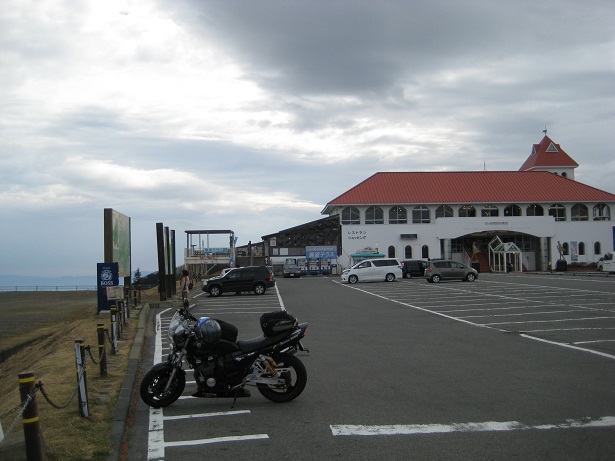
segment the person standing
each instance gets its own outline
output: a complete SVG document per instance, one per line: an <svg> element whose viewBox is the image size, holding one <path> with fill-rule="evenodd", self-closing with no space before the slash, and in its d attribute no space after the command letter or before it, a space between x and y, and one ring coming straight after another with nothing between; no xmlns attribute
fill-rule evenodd
<svg viewBox="0 0 615 461"><path fill-rule="evenodd" d="M189 286L190 282L189 277L189 271L184 269L182 272L182 276L180 280L180 287L182 298L182 303L185 307L189 305L188 295L189 291Z"/></svg>

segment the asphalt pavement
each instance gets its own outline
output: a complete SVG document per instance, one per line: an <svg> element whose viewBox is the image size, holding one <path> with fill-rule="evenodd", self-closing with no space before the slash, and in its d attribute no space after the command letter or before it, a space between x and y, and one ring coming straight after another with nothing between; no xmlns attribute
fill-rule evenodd
<svg viewBox="0 0 615 461"><path fill-rule="evenodd" d="M211 298L194 291L195 314L220 317L238 326L241 339L259 335L258 317L263 312L284 308L309 325L305 346L311 351L300 355L308 371L308 384L304 393L291 403L274 404L253 390L250 399L239 399L232 409L232 399L191 399L189 384L183 399L155 413L138 399L138 377L155 362L156 316L163 325L173 311L154 307L139 325L142 339L135 342L126 392L119 402L114 434L125 434L124 454L110 459L148 460L211 457L216 459L269 458L365 460L386 457L390 459L615 459L615 347L615 279L609 278L584 279L543 274L513 274L509 276L484 274L475 283L452 282L431 285L420 279L402 280L391 283L339 284L339 277L307 277L278 280L277 289L260 296L248 294ZM152 421L158 421L153 437Z"/></svg>

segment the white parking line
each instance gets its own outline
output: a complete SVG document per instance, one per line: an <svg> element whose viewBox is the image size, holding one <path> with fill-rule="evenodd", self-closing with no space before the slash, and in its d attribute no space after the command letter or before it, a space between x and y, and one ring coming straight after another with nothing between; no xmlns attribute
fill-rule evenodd
<svg viewBox="0 0 615 461"><path fill-rule="evenodd" d="M501 431L534 430L568 429L581 428L610 427L615 426L615 416L605 416L594 420L587 418L576 420L568 420L558 424L528 425L515 421L508 421L500 422L496 421L441 424L388 425L330 425L333 436L369 436L434 434L468 432L486 432Z"/></svg>
<svg viewBox="0 0 615 461"><path fill-rule="evenodd" d="M176 416L164 416L162 408L157 409L150 406L149 417L148 448L147 461L164 461L165 457L165 449L175 447L200 445L225 442L234 442L252 440L260 440L269 438L267 434L257 434L237 436L219 437L215 438L168 442L164 441L164 421L169 421L182 419L211 417L232 416L250 413L250 410L240 411L216 412L201 414L188 414ZM168 320L162 321L160 315L171 309L165 309L156 315L156 333L154 351L154 363L163 360L162 331L162 325L170 323ZM189 396L181 396L180 399L193 398Z"/></svg>

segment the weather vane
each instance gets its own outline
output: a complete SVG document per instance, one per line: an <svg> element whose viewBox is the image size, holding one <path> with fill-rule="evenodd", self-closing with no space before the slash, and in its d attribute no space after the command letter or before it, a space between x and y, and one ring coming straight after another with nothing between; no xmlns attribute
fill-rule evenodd
<svg viewBox="0 0 615 461"><path fill-rule="evenodd" d="M545 124L545 130L544 128L543 132L546 136L547 132L547 128Z"/></svg>

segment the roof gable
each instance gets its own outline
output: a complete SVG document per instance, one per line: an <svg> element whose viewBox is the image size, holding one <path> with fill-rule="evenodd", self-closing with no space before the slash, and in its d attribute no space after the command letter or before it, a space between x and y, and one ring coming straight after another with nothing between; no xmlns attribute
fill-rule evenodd
<svg viewBox="0 0 615 461"><path fill-rule="evenodd" d="M534 144L531 153L519 170L520 171L525 171L540 168L553 168L570 167L575 168L579 166L560 146L561 145L554 143L546 134L539 144Z"/></svg>

